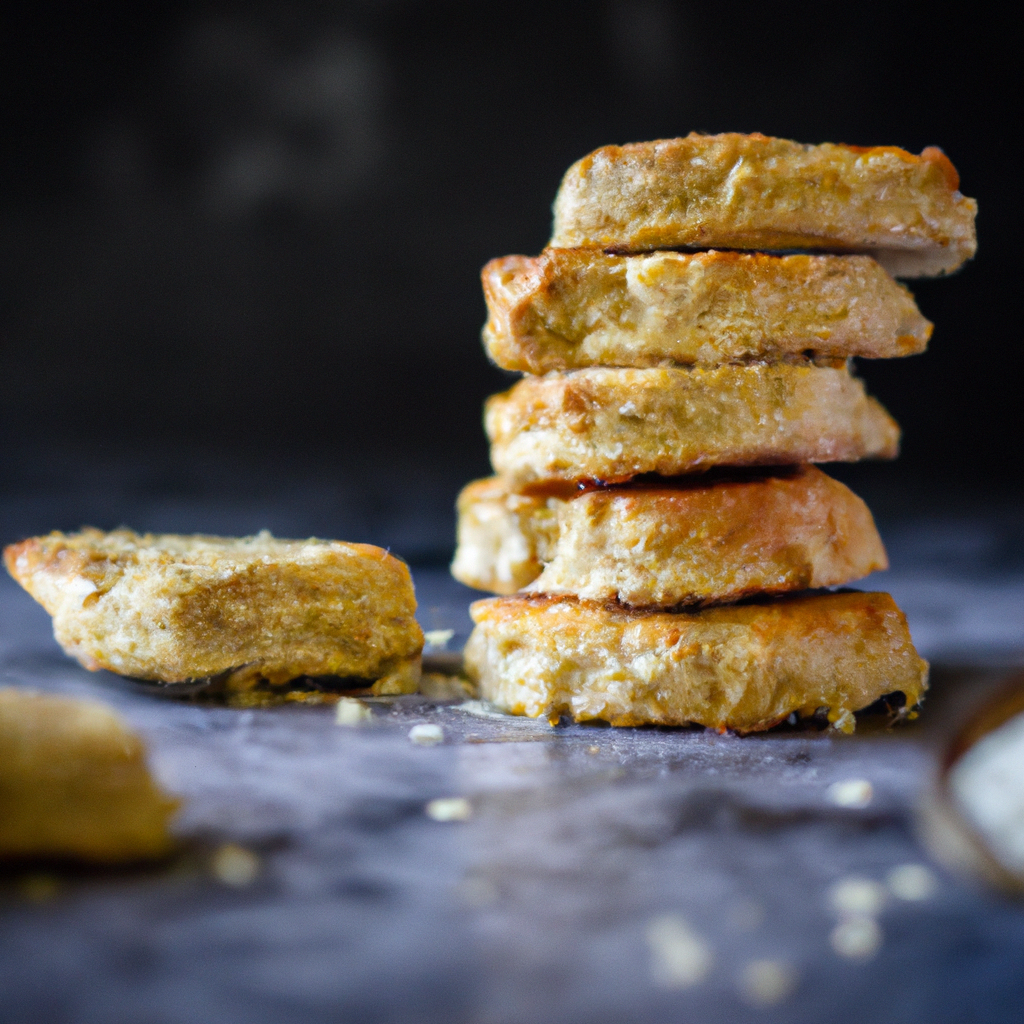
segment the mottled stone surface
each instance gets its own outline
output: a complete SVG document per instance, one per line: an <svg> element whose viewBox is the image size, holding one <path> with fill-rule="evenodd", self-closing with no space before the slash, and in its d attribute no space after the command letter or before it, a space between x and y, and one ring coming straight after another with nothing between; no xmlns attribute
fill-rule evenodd
<svg viewBox="0 0 1024 1024"><path fill-rule="evenodd" d="M907 1022L1016 1021L1024 994L1024 908L952 876L933 864L915 837L915 806L932 777L936 749L956 707L1024 656L1024 576L1011 559L988 569L962 554L953 573L947 555L902 557L892 544L894 570L877 581L904 602L923 653L937 660L934 691L919 722L889 731L880 715L863 722L854 737L805 729L741 738L691 730L558 727L410 697L372 702L373 721L358 728L338 727L331 705L242 710L161 699L107 674L89 674L63 656L51 638L46 614L6 578L0 581L0 683L106 699L145 736L158 779L187 802L176 824L184 852L167 866L121 873L19 865L0 870L0 1019L6 1024L351 1021L528 1024L705 1021ZM894 865L927 863L938 880L933 895L913 903L888 894L876 920L882 945L863 961L837 955L829 939L839 920L829 901L830 887L853 875L883 884ZM436 569L416 571L425 629L455 628L454 647L468 632L467 592ZM238 887L217 879L213 855L223 843L238 843L260 858L255 881ZM828 787L850 778L870 781L874 796L865 807L836 807ZM473 811L466 821L434 821L425 810L430 800L465 797ZM446 737L436 747L411 743L407 732L417 723L437 723Z"/></svg>

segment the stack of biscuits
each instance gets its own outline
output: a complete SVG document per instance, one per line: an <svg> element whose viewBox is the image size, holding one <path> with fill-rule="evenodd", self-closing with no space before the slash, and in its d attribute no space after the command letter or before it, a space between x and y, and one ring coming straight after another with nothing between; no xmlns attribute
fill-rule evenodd
<svg viewBox="0 0 1024 1024"><path fill-rule="evenodd" d="M475 602L465 665L484 697L509 713L630 725L698 725L746 733L817 714L848 733L858 711L886 696L910 713L927 687L927 667L912 645L905 617L888 594L838 589L888 564L871 514L860 498L812 464L896 457L899 427L850 372L851 357L892 358L923 352L932 329L896 278L948 274L975 253L975 202L959 194L956 169L937 148L917 156L893 147L809 146L756 134L690 137L599 149L569 168L556 198L553 239L541 256L494 259L482 272L490 318L483 332L486 349L497 365L527 376L486 404L485 421L497 477L470 484L459 498L459 539L452 573L464 583L506 596Z"/></svg>

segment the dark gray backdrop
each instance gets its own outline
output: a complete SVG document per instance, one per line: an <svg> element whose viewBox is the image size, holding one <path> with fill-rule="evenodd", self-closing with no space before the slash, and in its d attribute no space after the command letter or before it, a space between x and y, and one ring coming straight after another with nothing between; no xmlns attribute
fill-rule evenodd
<svg viewBox="0 0 1024 1024"><path fill-rule="evenodd" d="M1020 222L1015 35L1004 16L977 8L954 19L915 16L900 6L712 5L659 0L475 5L401 0L330 3L298 2L113 4L70 11L55 3L25 4L0 35L5 121L0 169L0 488L17 498L35 490L112 493L114 477L131 495L50 507L50 521L9 515L6 533L131 518L132 494L201 495L244 504L290 491L321 512L278 524L291 532L358 529L330 488L362 489L387 519L398 489L417 490L416 514L437 523L411 554L443 558L451 541L450 504L460 481L487 471L480 402L510 379L487 364L477 337L484 315L477 271L490 256L540 250L550 230L550 204L564 168L597 145L699 131L761 131L803 140L944 147L961 171L963 191L979 199L980 256L953 279L914 283L921 308L938 326L925 357L860 366L870 385L905 427L904 453L898 466L858 467L846 475L876 503L917 504L1018 491L1024 462L1019 437L1017 274L1010 247ZM367 527L366 539L394 540L389 528ZM182 514L178 528L207 528Z"/></svg>

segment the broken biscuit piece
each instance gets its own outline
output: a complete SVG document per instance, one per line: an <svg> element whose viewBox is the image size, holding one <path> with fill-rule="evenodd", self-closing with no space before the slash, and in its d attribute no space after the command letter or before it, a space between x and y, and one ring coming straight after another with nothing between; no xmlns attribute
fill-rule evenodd
<svg viewBox="0 0 1024 1024"><path fill-rule="evenodd" d="M509 552L519 553L517 581L533 592L572 595L597 602L614 601L633 607L670 607L737 600L752 595L843 585L887 567L885 551L867 505L848 488L812 466L769 473L730 471L673 479L642 479L629 486L600 487L561 497L517 495L499 478L471 483L459 498L459 541L452 573L464 583L498 593L509 593Z"/></svg>
<svg viewBox="0 0 1024 1024"><path fill-rule="evenodd" d="M951 272L974 255L976 202L960 194L958 172L941 150L930 146L918 156L896 147L855 147L835 144L807 145L757 134L691 135L687 137L599 148L573 165L565 174L554 204L552 248L593 247L627 253L672 248L839 251L871 254L895 277L933 276Z"/></svg>
<svg viewBox="0 0 1024 1024"><path fill-rule="evenodd" d="M148 775L143 744L115 712L101 703L4 688L0 694L0 858L75 859L107 863L140 861L165 856L173 848L167 825L179 802L164 795Z"/></svg>
<svg viewBox="0 0 1024 1024"><path fill-rule="evenodd" d="M616 483L647 472L673 477L717 465L776 465L896 457L900 430L880 404L866 395L862 383L843 369L783 364L727 365L710 370L661 367L641 369L595 368L522 379L507 392L489 398L484 409L494 468L518 489L550 481L594 480Z"/></svg>
<svg viewBox="0 0 1024 1024"><path fill-rule="evenodd" d="M265 532L246 538L137 534L125 529L107 533L88 528L77 534L54 533L9 546L3 554L10 574L53 616L55 637L64 650L90 670L107 669L126 676L169 683L217 677L228 690L247 690L261 683L279 685L301 677L339 677L358 682L380 694L414 692L419 680L423 634L415 619L416 600L408 567L381 547L313 539L302 541L277 540Z"/></svg>
<svg viewBox="0 0 1024 1024"><path fill-rule="evenodd" d="M902 357L924 351L932 326L919 312L911 295L868 256L777 255L715 251L695 253L669 252L618 256L591 249L548 249L538 257L510 256L490 261L481 276L490 316L482 335L489 357L501 368L536 374L598 365L640 367L669 364L710 366L739 361Z"/></svg>
<svg viewBox="0 0 1024 1024"><path fill-rule="evenodd" d="M475 627L465 650L465 666L483 697L508 713L556 720L564 714L577 721L601 719L615 726L697 724L723 731L753 732L768 729L794 714L806 716L827 708L828 720L844 731L853 731L853 713L892 693L903 692L907 709L915 707L927 687L927 665L913 649L905 617L888 594L847 592L804 595L684 612L639 611L567 598L524 596L485 599L470 606Z"/></svg>

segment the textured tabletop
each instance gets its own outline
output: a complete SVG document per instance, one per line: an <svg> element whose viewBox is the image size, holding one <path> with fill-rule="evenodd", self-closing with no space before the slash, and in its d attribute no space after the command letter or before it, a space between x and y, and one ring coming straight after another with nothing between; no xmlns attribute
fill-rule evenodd
<svg viewBox="0 0 1024 1024"><path fill-rule="evenodd" d="M941 1022L1017 1020L1024 991L1024 907L951 876L933 862L915 837L915 811L954 709L1024 660L1024 572L999 525L913 522L887 532L894 569L877 580L906 606L919 647L936 663L933 689L920 721L889 731L880 716L862 723L854 737L802 728L743 738L691 730L559 726L492 715L480 704L409 697L372 701L372 722L341 728L330 705L241 710L155 698L106 673L89 674L64 657L53 642L46 614L6 578L0 580L0 683L104 699L118 708L146 739L159 781L186 801L176 826L184 852L165 867L125 872L18 867L0 871L0 1019L6 1024L348 1021L540 1024L687 1020ZM437 567L415 568L424 627L466 633L468 592ZM444 742L428 747L411 742L408 730L420 722L441 725ZM241 872L223 866L228 842L256 855Z"/></svg>

